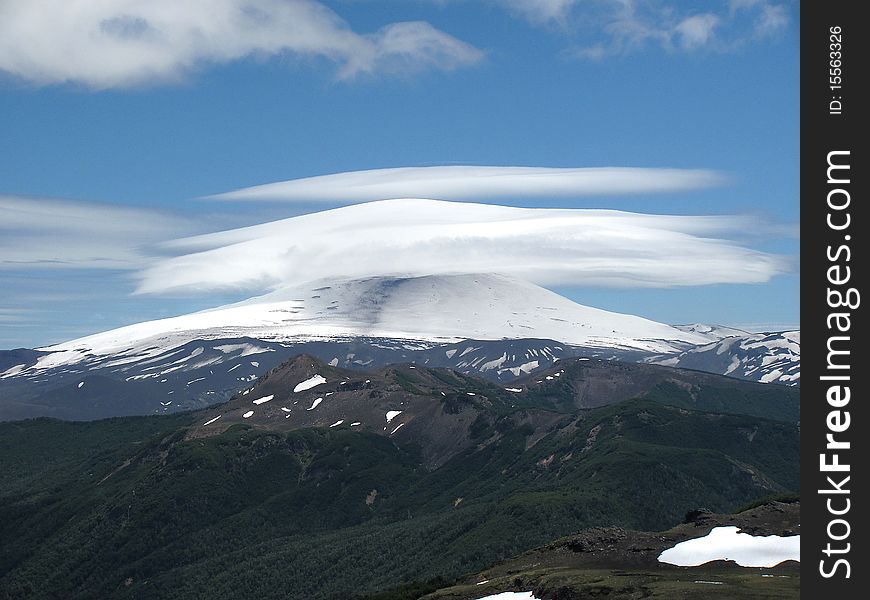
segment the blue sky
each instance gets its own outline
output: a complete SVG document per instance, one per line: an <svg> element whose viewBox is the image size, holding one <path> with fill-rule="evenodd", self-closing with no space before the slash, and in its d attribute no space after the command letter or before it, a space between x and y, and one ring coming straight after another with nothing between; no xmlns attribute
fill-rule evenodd
<svg viewBox="0 0 870 600"><path fill-rule="evenodd" d="M179 237L244 226L337 206L342 202L214 201L202 197L273 182L350 171L409 166L470 165L554 167L635 167L715 170L726 182L692 190L622 195L502 196L481 201L529 207L608 208L644 213L690 215L747 215L770 228L747 233L746 246L789 257L793 268L762 283L684 286L661 289L614 289L567 284L550 286L582 303L674 323L701 321L735 325L796 324L799 318L798 239L791 233L799 218L799 8L797 3L743 0L728 2L576 2L561 0L283 2L279 0L221 0L211 6L262 10L280 24L284 9L301 32L291 35L266 25L254 35L244 28L217 32L218 46L195 47L158 12L131 19L131 9L116 16L87 12L44 22L26 18L30 6L56 4L55 0L11 1L0 32L0 98L0 203L0 236L0 348L51 343L137 321L202 309L249 295L259 290L214 290L207 293L132 295L139 274L167 251L159 243ZM108 49L126 59L108 62L105 49L79 37L75 19L86 25L121 27L124 34ZM32 50L12 52L16 36L39 41ZM47 251L73 257L63 266L45 260ZM63 207L79 219L72 236ZM195 8L178 19L203 20ZM48 216L33 215L33 205L48 208Z"/></svg>

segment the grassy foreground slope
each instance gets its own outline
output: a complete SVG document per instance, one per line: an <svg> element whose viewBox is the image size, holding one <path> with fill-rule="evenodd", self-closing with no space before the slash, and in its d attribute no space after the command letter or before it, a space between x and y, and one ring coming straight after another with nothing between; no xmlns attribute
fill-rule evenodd
<svg viewBox="0 0 870 600"><path fill-rule="evenodd" d="M770 535L789 536L799 534L800 504L794 501L782 502L771 500L731 515L697 513L678 526L662 532L644 532L615 528L598 528L586 530L560 539L498 564L424 596L422 600L468 600L505 591L533 591L536 597L551 600L575 600L603 597L613 600L632 600L640 598L655 600L725 599L782 600L800 598L800 564L790 560L770 568L748 568L724 561L712 561L696 567L680 567L659 562L657 558L663 551L686 539L704 537L716 526L735 526L752 535Z"/></svg>

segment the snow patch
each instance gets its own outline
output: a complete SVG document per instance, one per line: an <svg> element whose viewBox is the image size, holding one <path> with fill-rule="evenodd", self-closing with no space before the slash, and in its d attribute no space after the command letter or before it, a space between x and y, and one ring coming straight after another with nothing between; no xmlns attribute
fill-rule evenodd
<svg viewBox="0 0 870 600"><path fill-rule="evenodd" d="M533 361L527 362L519 366L505 369L507 371L511 372L514 376L518 377L522 374L527 374L539 367L539 361L535 360Z"/></svg>
<svg viewBox="0 0 870 600"><path fill-rule="evenodd" d="M253 344L226 344L214 346L213 348L225 354L229 354L240 351L239 355L235 358L240 358L251 355L270 352L274 352L275 350L271 348L258 346Z"/></svg>
<svg viewBox="0 0 870 600"><path fill-rule="evenodd" d="M308 411L314 410L323 400L323 398L321 397L317 397L319 398L315 399L310 408L306 409Z"/></svg>
<svg viewBox="0 0 870 600"><path fill-rule="evenodd" d="M268 402L274 398L274 395L269 395L260 398L253 401L253 404L258 405Z"/></svg>
<svg viewBox="0 0 870 600"><path fill-rule="evenodd" d="M738 565L746 567L772 567L788 560L800 561L800 535L790 536L754 536L741 532L737 526L714 527L707 536L687 540L661 553L658 558L659 562L682 566L698 566L714 560L734 561Z"/></svg>
<svg viewBox="0 0 870 600"><path fill-rule="evenodd" d="M398 410L394 410L392 411L388 411L385 416L386 416L386 422L389 423L397 416L403 412L404 411Z"/></svg>
<svg viewBox="0 0 870 600"><path fill-rule="evenodd" d="M253 416L254 412L255 411L251 410L243 414L243 418L247 419Z"/></svg>
<svg viewBox="0 0 870 600"><path fill-rule="evenodd" d="M12 367L8 369L1 374L0 373L0 378L12 377L18 374L25 369L26 365L24 364L20 364Z"/></svg>
<svg viewBox="0 0 870 600"><path fill-rule="evenodd" d="M294 393L296 393L310 389L327 382L325 378L317 374L304 381L297 384L294 388Z"/></svg>
<svg viewBox="0 0 870 600"><path fill-rule="evenodd" d="M204 426L209 425L215 422L219 419L220 419L222 415L219 415L207 421L202 425Z"/></svg>
<svg viewBox="0 0 870 600"><path fill-rule="evenodd" d="M732 358L731 362L726 370L724 374L727 375L735 371L741 365L741 361L739 357L735 355ZM665 366L673 366L671 365L664 365L665 360L661 363ZM671 360L678 361L676 358Z"/></svg>
<svg viewBox="0 0 870 600"><path fill-rule="evenodd" d="M507 354L508 353L504 352L501 357L487 362L482 364L479 369L481 371L486 371L499 368L503 364L507 361Z"/></svg>
<svg viewBox="0 0 870 600"><path fill-rule="evenodd" d="M759 380L760 382L765 383L769 383L775 381L780 378L783 374L780 369L776 369L764 374Z"/></svg>

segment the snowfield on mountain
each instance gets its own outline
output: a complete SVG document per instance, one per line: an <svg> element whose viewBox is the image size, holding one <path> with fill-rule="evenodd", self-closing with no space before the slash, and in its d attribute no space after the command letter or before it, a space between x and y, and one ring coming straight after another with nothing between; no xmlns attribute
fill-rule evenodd
<svg viewBox="0 0 870 600"><path fill-rule="evenodd" d="M342 339L362 336L446 343L469 339L494 340L524 338L555 339L571 345L671 353L711 341L709 337L639 317L584 306L534 284L505 276L480 274L405 278L373 278L335 282L318 282L280 289L239 303L176 317L140 323L40 349L51 353L40 358L34 368L38 370L77 363L90 356L116 355L118 364L150 357L192 340L247 337L270 341L288 341Z"/></svg>

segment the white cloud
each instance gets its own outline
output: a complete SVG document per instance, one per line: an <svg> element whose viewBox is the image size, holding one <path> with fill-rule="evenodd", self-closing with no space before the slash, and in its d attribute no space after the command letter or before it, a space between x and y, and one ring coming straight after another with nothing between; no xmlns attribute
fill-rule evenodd
<svg viewBox="0 0 870 600"><path fill-rule="evenodd" d="M426 68L446 70L451 70L475 63L482 59L483 54L472 46L437 29L423 21L394 23L386 26L376 33L365 37L370 44L366 52L346 57L345 66L339 71L342 78L349 78L361 73L373 73L377 71L392 72L408 72Z"/></svg>
<svg viewBox="0 0 870 600"><path fill-rule="evenodd" d="M600 60L610 55L631 53L654 44L668 51L680 50L686 52L704 50L720 52L732 51L750 41L763 39L777 35L787 28L790 22L790 11L785 5L762 0L733 0L718 11L696 12L696 6L691 3L660 2L653 0L604 0L592 3L571 2L567 1L551 3L560 6L553 17L547 17L547 9L537 11L534 17L529 14L524 15L532 22L570 22L575 26L565 31L582 31L582 42L565 54L585 59ZM510 0L500 0L501 5L513 5Z"/></svg>
<svg viewBox="0 0 870 600"><path fill-rule="evenodd" d="M189 233L192 228L184 227L184 220L149 210L105 204L0 196L0 269L43 268L131 269L142 266L146 259L145 247L170 238Z"/></svg>
<svg viewBox="0 0 870 600"><path fill-rule="evenodd" d="M179 240L167 245L168 249L186 254L162 260L142 271L138 293L199 292L234 289L253 292L322 279L494 272L514 276L544 285L587 285L623 287L660 287L731 283L761 283L789 269L788 259L748 248L726 238L753 230L753 221L745 218L646 215L604 210L558 209L533 209L427 200L392 200L351 206L234 230Z"/></svg>
<svg viewBox="0 0 870 600"><path fill-rule="evenodd" d="M469 200L506 197L553 197L673 192L710 187L722 183L725 177L715 171L705 170L612 167L596 168L491 167L487 166L438 166L434 167L408 167L347 172L266 184L216 195L210 198L226 200L271 200L304 202L319 201L359 202L392 198L421 197L454 200Z"/></svg>
<svg viewBox="0 0 870 600"><path fill-rule="evenodd" d="M555 21L564 21L567 17L578 0L493 0L498 4L505 6L512 11L523 16L533 23L543 23Z"/></svg>
<svg viewBox="0 0 870 600"><path fill-rule="evenodd" d="M311 0L26 0L6 0L0 3L0 71L39 85L71 82L95 88L116 88L176 81L207 65L225 63L252 56L268 57L289 54L300 57L321 58L337 63L341 78L349 78L362 73L404 71L424 68L451 69L479 62L483 54L475 48L423 22L394 22L367 36L353 31L347 23L325 5Z"/></svg>
<svg viewBox="0 0 870 600"><path fill-rule="evenodd" d="M716 15L709 13L704 13L691 16L684 19L674 28L679 36L681 46L686 49L693 49L707 45L714 38L714 30L720 23L721 19Z"/></svg>
<svg viewBox="0 0 870 600"><path fill-rule="evenodd" d="M779 34L782 30L786 29L790 21L788 12L784 6L764 4L761 8L760 15L756 22L756 34L760 37L766 37Z"/></svg>

